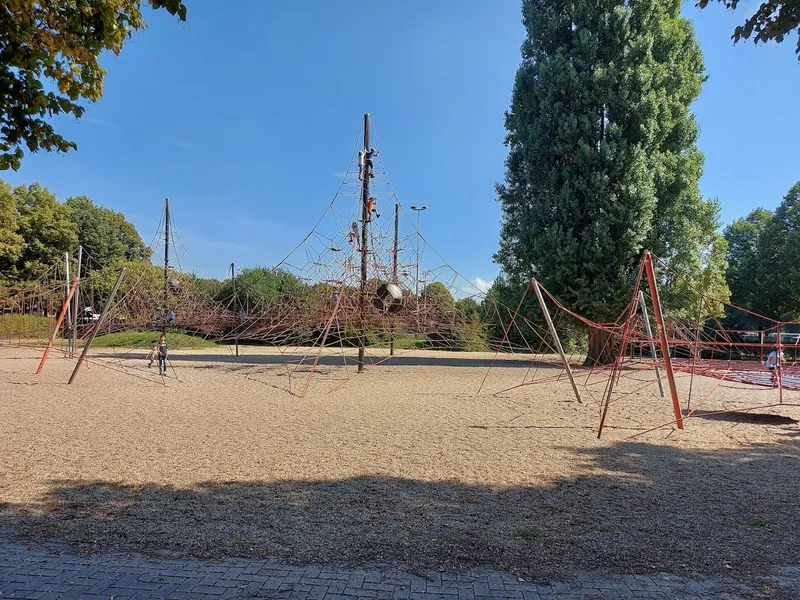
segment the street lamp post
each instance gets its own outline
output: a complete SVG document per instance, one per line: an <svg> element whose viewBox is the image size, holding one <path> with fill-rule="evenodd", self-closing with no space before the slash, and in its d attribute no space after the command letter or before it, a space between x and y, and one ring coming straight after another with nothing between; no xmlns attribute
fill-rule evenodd
<svg viewBox="0 0 800 600"><path fill-rule="evenodd" d="M411 206L410 209L416 211L417 215L417 233L416 256L416 266L415 289L415 297L417 304L417 310L419 313L419 274L420 252L420 213L428 208L424 205L421 207Z"/></svg>

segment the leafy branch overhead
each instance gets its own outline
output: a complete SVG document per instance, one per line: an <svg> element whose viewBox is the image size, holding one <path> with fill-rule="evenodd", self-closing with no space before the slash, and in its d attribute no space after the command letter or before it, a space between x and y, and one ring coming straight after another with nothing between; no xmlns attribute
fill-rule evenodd
<svg viewBox="0 0 800 600"><path fill-rule="evenodd" d="M746 20L744 24L735 28L732 38L737 42L742 39L752 39L756 43L769 41L782 42L785 37L800 26L800 0L764 0L756 12ZM732 10L736 9L741 0L716 0ZM711 0L698 0L696 5L700 8L705 8ZM800 59L800 33L798 33L797 54Z"/></svg>
<svg viewBox="0 0 800 600"><path fill-rule="evenodd" d="M76 144L58 133L47 119L62 114L70 114L78 118L85 112L80 100L96 101L102 96L105 72L97 60L101 53L108 50L117 55L133 33L147 27L141 11L143 0L5 0L0 10L0 169L18 169L25 154L23 147L34 153L40 150L65 152L77 148ZM186 19L186 8L181 0L148 0L154 9L164 9L181 20Z"/></svg>

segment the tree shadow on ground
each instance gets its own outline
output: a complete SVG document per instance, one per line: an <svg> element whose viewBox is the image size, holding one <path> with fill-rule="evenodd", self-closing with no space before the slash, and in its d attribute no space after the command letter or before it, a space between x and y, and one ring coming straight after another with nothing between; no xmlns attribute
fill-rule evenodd
<svg viewBox="0 0 800 600"><path fill-rule="evenodd" d="M365 361L368 366L410 366L487 368L491 366L498 368L528 368L532 366L547 367L562 369L561 365L527 358L511 359L505 355L495 361L491 358L472 356L466 352L460 357L436 355L435 351L428 355L397 355L390 358L385 356L371 355L368 349ZM254 354L242 354L237 357L231 354L215 354L211 353L183 354L179 351L172 353L170 358L178 365L185 363L205 363L209 362L260 365L278 365L286 363L295 364L312 365L317 351L311 348L307 354L296 353ZM357 355L326 354L319 357L317 364L323 366L354 366L358 364ZM147 353L143 351L92 354L93 358L112 359L141 359Z"/></svg>
<svg viewBox="0 0 800 600"><path fill-rule="evenodd" d="M568 576L576 571L602 569L641 572L652 571L759 574L776 565L800 563L800 546L796 542L800 519L796 506L800 491L800 445L794 439L782 443L712 451L627 442L574 451L584 474L575 478L556 478L540 485L502 488L446 481L432 482L381 476L365 476L336 481L202 482L187 489L158 484L138 485L101 481L53 481L50 491L33 504L0 504L0 530L11 536L65 541L81 552L124 551L203 557L246 556L280 556L290 561L343 564L392 563L418 568L455 569L483 566L513 571L541 580Z"/></svg>
<svg viewBox="0 0 800 600"><path fill-rule="evenodd" d="M759 413L743 411L736 411L724 412L714 411L696 410L691 413L692 418L698 418L707 420L724 422L763 425L783 426L796 424L800 421L790 417L768 413ZM684 416L689 411L683 410Z"/></svg>

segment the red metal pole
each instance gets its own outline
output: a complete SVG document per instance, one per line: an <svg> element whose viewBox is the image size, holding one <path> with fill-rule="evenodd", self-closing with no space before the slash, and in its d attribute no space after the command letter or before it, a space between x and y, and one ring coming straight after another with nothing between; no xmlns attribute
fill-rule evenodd
<svg viewBox="0 0 800 600"><path fill-rule="evenodd" d="M70 291L65 301L55 326L36 372L36 375L40 374L48 357L50 349L53 345L55 337L62 323L78 283L78 279L77 277L73 279Z"/></svg>
<svg viewBox="0 0 800 600"><path fill-rule="evenodd" d="M658 329L663 358L674 411L676 425L680 429L684 429L684 425L675 382L666 330L662 313L662 309L650 252L646 251L644 257L645 268L653 302L653 310Z"/></svg>

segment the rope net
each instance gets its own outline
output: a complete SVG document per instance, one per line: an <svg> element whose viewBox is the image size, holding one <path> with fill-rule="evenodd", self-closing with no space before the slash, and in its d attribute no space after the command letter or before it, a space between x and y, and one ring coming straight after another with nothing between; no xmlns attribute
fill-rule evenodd
<svg viewBox="0 0 800 600"><path fill-rule="evenodd" d="M302 397L322 363L344 367L325 371L329 389L336 389L356 375L357 348L363 348L365 366L379 365L409 350L490 351L495 355L476 387L478 394L524 394L539 384L554 386L588 410L597 410L599 433L621 402L657 402L663 409L663 425L683 425L683 420L710 411L741 411L796 402L800 386L798 359L800 324L775 321L705 295L665 262L646 252L630 287L630 301L613 323L596 322L570 309L538 282L532 281L515 306L506 306L493 295L486 295L435 251L418 231L419 211L403 205L390 182L374 129L368 135L376 151L370 169L363 157L367 149L357 140L340 186L308 234L270 271L269 294L245 278L245 270L235 268L221 289L206 289L197 274L204 273L182 241L173 216L167 227L166 212L151 243L152 262L129 263L123 281L102 322L99 316L120 265L100 265L85 251L81 263L78 297L56 335L55 348L74 358L76 351L69 342L73 332L78 341L87 339L95 330L98 335L136 331L167 334L169 341L190 335L223 344L229 357L238 343L273 348L281 359L242 369L244 375L275 386L270 374L288 375L282 389ZM56 265L32 284L0 293L0 339L7 345L42 347L47 344L69 289L64 265ZM95 353L91 361L138 377L163 382L140 362L128 360L133 354L112 349ZM658 289L666 300L687 292L698 300L694 317L658 301ZM725 326L725 316L737 312L759 326L744 330ZM719 402L714 392L733 387L742 391ZM774 372L764 366L773 350L781 357ZM70 273L78 274L77 252L72 252ZM164 238L169 240L169 266L165 268ZM497 360L501 355L516 354L516 361ZM509 387L509 367L519 382Z"/></svg>

